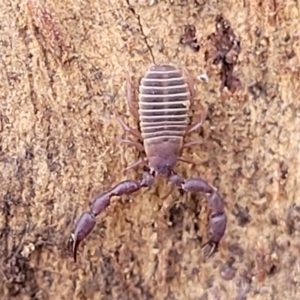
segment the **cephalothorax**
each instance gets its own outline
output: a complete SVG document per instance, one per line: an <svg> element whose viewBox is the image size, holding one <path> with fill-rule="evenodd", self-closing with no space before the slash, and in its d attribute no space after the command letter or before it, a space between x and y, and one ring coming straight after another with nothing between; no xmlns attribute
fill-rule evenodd
<svg viewBox="0 0 300 300"><path fill-rule="evenodd" d="M140 123L140 131L130 128L122 119L118 119L125 132L129 132L141 140L143 144L130 140L121 138L120 141L127 144L136 146L139 150L145 151L146 157L135 162L126 168L127 170L144 162L149 165L141 180L130 180L122 181L108 191L96 197L93 202L90 212L84 212L76 223L74 233L71 238L74 259L76 262L76 254L79 244L91 231L96 223L95 217L105 210L109 204L112 196L128 195L145 187L149 187L153 184L155 176L166 177L170 183L182 191L195 193L200 192L210 194L207 201L211 212L209 219L209 240L203 247L210 244L211 248L209 255L214 251L223 236L226 229L227 219L224 209L224 202L218 191L201 178L185 179L175 173L174 168L178 160L184 160L181 156L183 148L202 143L202 140L184 143L185 135L195 130L201 126L205 118L203 113L198 122L193 125L189 126L188 112L194 98L194 91L193 82L186 69L180 70L171 65L155 65L148 70L142 79L139 87L138 108L134 107L132 89L128 73L127 76L127 97L130 110L133 115Z"/></svg>

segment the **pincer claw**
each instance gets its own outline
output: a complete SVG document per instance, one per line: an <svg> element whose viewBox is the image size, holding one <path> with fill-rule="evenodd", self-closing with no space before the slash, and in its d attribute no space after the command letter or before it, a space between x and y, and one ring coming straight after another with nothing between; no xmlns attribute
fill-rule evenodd
<svg viewBox="0 0 300 300"><path fill-rule="evenodd" d="M71 241L73 244L72 249L74 261L76 262L76 255L78 247L81 241L91 232L94 227L96 223L95 217L90 213L88 212L84 212L77 221L75 226L75 230L73 234L71 236Z"/></svg>

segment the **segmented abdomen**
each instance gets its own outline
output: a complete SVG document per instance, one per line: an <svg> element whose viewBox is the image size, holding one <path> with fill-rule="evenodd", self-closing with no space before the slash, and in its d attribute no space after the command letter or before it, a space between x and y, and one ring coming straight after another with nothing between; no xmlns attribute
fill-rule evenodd
<svg viewBox="0 0 300 300"><path fill-rule="evenodd" d="M140 126L143 139L147 142L156 141L154 142L165 141L170 138L175 139L182 140L189 122L188 113L190 102L190 94L187 83L180 70L173 66L169 65L152 66L146 73L141 82L139 89L139 104Z"/></svg>

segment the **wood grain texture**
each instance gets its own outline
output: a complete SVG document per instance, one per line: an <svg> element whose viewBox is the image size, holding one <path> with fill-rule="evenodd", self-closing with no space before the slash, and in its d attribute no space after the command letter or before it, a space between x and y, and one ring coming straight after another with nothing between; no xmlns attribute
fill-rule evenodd
<svg viewBox="0 0 300 300"><path fill-rule="evenodd" d="M61 31L60 42L69 49L59 56L51 51L51 46L34 20L25 1L7 0L0 3L1 22L0 61L0 200L0 254L1 299L185 299L299 299L299 217L300 139L299 68L300 64L299 29L299 4L295 1L195 1L161 1L131 0L131 4L140 19L129 9L126 1L113 0L93 1L50 0L42 3L55 15ZM187 137L189 142L201 135L205 140L216 143L216 147L195 147L184 151L185 157L193 159L197 166L179 163L175 171L187 178L200 176L214 185L225 198L228 226L218 253L204 263L200 250L206 236L208 210L202 197L182 196L162 181L157 181L151 190L138 192L129 199L114 199L111 208L97 220L97 227L82 245L75 265L67 250L68 239L76 218L87 209L94 196L122 180L140 176L141 170L133 170L123 177L122 170L140 155L134 148L125 148L114 141L121 131L115 116L116 111L133 127L138 126L126 106L125 73L129 68L137 83L153 61L145 41L146 36L156 63L171 63L179 67L185 65L195 80L196 96L194 104L194 118L203 105L208 112L203 128ZM211 46L207 37L215 31L215 17L221 12L241 41L241 52L234 72L243 85L234 93L220 90L220 67L205 60L205 51ZM194 24L201 49L197 52L178 42L187 24Z"/></svg>

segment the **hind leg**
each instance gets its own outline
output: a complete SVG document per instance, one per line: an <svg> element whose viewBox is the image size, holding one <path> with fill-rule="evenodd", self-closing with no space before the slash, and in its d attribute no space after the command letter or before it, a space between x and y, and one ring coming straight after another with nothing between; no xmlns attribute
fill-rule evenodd
<svg viewBox="0 0 300 300"><path fill-rule="evenodd" d="M195 131L202 126L204 122L206 117L206 114L203 108L201 115L199 117L198 121L195 123L190 125L186 130L186 134L188 134Z"/></svg>
<svg viewBox="0 0 300 300"><path fill-rule="evenodd" d="M143 152L144 151L144 147L141 143L133 141L128 139L124 139L120 137L116 138L116 141L123 144L127 144L127 145L136 147L140 152Z"/></svg>
<svg viewBox="0 0 300 300"><path fill-rule="evenodd" d="M139 139L142 140L141 132L136 129L132 128L125 123L123 119L117 116L116 119L117 117L117 119L124 131L122 135L122 137L124 136L125 132L127 132L133 135Z"/></svg>
<svg viewBox="0 0 300 300"><path fill-rule="evenodd" d="M191 97L190 100L191 106L194 104L195 94L194 82L188 71L184 66L182 69L183 70L183 74L186 80ZM199 115L199 119L196 123L189 126L186 131L186 134L190 133L196 130L203 125L204 122L206 117L206 114L202 106L202 112L200 116Z"/></svg>
<svg viewBox="0 0 300 300"><path fill-rule="evenodd" d="M126 82L127 100L128 106L131 113L138 122L139 120L139 116L138 109L135 103L136 103L136 98L135 89L132 88L132 83L131 83L129 71L127 71L126 74Z"/></svg>
<svg viewBox="0 0 300 300"><path fill-rule="evenodd" d="M188 87L191 97L190 100L190 102L192 106L194 102L195 92L194 83L193 79L186 68L184 67L182 67L183 76L185 77Z"/></svg>

